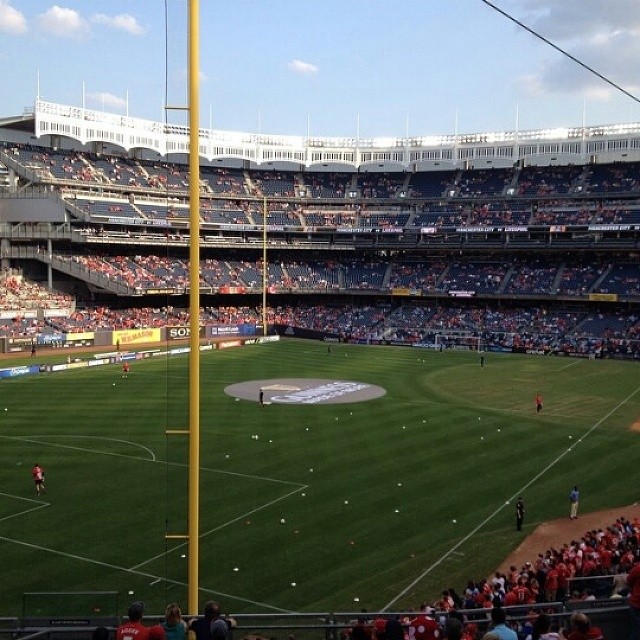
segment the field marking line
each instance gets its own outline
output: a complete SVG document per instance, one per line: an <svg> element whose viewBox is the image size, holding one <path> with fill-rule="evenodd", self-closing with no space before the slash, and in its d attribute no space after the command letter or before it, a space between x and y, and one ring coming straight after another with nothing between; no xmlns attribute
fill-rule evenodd
<svg viewBox="0 0 640 640"><path fill-rule="evenodd" d="M274 504L308 488L308 485L303 485L298 488L286 494L268 502L215 527L198 535L200 540L206 537L213 533L215 533L240 520L271 506ZM165 552L157 555L131 567L132 571L136 569L176 551L188 546L188 541L177 545L171 549L166 550Z"/></svg>
<svg viewBox="0 0 640 640"><path fill-rule="evenodd" d="M36 511L43 508L49 507L52 504L45 501L15 495L2 492L0 492L0 496L4 496L15 499L31 502L37 503L37 506L32 507L28 509L5 516L0 519L0 523L10 519Z"/></svg>
<svg viewBox="0 0 640 640"><path fill-rule="evenodd" d="M136 456L113 452L103 451L81 447L59 444L46 441L42 441L32 436L10 436L0 434L0 438L36 443L58 448L67 449L140 461L149 462L157 464L164 464L176 467L188 467L188 464L156 459L154 454L144 446L136 443L129 443L147 449L153 455L153 459L144 458ZM219 469L204 467L200 467L201 471L252 479L298 487L306 486L301 483L274 478ZM60 435L56 434L43 437L56 437L83 438L89 436L77 435ZM107 437L103 437L104 439L127 443L130 441L113 439Z"/></svg>
<svg viewBox="0 0 640 640"><path fill-rule="evenodd" d="M43 501L38 499L28 498L26 497L13 494L6 493L4 492L0 492L0 495L24 501L33 502L40 504L43 504Z"/></svg>
<svg viewBox="0 0 640 640"><path fill-rule="evenodd" d="M0 438L42 444L52 447L75 450L90 453L113 456L142 461L153 462L161 462L155 459L155 454L151 450L144 446L130 441L98 436L86 436L74 434L70 435L62 434L47 434L35 437L27 435L11 436L0 434ZM123 443L139 447L146 451L151 455L151 459L136 456L74 446L54 443L37 439L38 437L69 438L94 438Z"/></svg>
<svg viewBox="0 0 640 640"><path fill-rule="evenodd" d="M170 584L186 587L188 583L144 572L131 569L117 565L57 550L21 540L0 536L0 541L6 542L36 550L46 552L63 557L107 568L111 570L115 570L133 574L155 580L163 581ZM264 603L233 595L213 590L203 587L199 587L200 592L217 595L273 610L282 613L293 613L295 612Z"/></svg>
<svg viewBox="0 0 640 640"><path fill-rule="evenodd" d="M199 537L201 539L214 533L240 520L271 506L276 503L304 490L308 488L308 484L297 483L258 476L225 471L203 467L201 470L217 473L221 473L254 479L262 480L295 486L295 489L283 495L238 516L207 531L200 534ZM127 459L140 460L163 465L164 461L155 459L151 460L130 455L99 451L95 450L52 443L45 442L39 444L45 444L60 448L66 448L88 452L127 458ZM121 568L125 570L135 571L139 568L155 560L185 547L189 543L181 543L175 547L135 565L129 569ZM30 442L39 442L28 437L0 435L0 438L15 440L24 440ZM165 462L173 466L186 467L189 465L181 463ZM63 437L87 437L79 435L77 436L67 435ZM271 606L264 603L252 603L264 606ZM105 564L98 561L91 561L100 564ZM286 611L277 608L275 610ZM110 438L103 438L109 440Z"/></svg>
<svg viewBox="0 0 640 640"><path fill-rule="evenodd" d="M583 360L579 359L576 359L576 360L570 363L559 368L557 371L563 371L569 368L578 364Z"/></svg>
<svg viewBox="0 0 640 640"><path fill-rule="evenodd" d="M132 441L104 436L99 436L76 434L39 434L38 437L47 438L64 438L87 439L103 440L108 441L131 445L139 448L149 453L151 457L151 461L156 461L155 453L148 447Z"/></svg>
<svg viewBox="0 0 640 640"><path fill-rule="evenodd" d="M634 391L621 401L586 431L575 443L571 445L519 489L504 503L497 508L469 533L461 539L439 559L435 561L398 594L379 611L384 612L419 583L445 560L456 551L497 515L507 506L548 471L554 467L566 456L572 451L576 444L580 443L586 438L607 419L636 395L640 390L640 385Z"/></svg>

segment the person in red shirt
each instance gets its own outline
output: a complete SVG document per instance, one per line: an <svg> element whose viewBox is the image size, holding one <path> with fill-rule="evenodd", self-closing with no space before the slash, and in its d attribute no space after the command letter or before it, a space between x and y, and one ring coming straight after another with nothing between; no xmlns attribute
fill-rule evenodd
<svg viewBox="0 0 640 640"><path fill-rule="evenodd" d="M523 577L519 578L517 586L514 587L512 591L516 595L517 603L520 604L531 604L534 600L530 591L526 585L526 580Z"/></svg>
<svg viewBox="0 0 640 640"><path fill-rule="evenodd" d="M431 609L425 609L425 611L421 613L409 622L409 638L412 640L437 640L441 634L441 629L439 625L431 616Z"/></svg>
<svg viewBox="0 0 640 640"><path fill-rule="evenodd" d="M610 575L612 572L612 564L613 554L612 550L603 545L599 549L601 564L602 571L604 575Z"/></svg>
<svg viewBox="0 0 640 640"><path fill-rule="evenodd" d="M596 575L596 563L593 558L592 554L587 554L583 562L582 571L582 576L585 577Z"/></svg>
<svg viewBox="0 0 640 640"><path fill-rule="evenodd" d="M45 481L43 468L39 466L36 461L31 471L32 476L35 484L36 492L37 496L39 496L41 492L46 493Z"/></svg>
<svg viewBox="0 0 640 640"><path fill-rule="evenodd" d="M142 602L138 601L132 603L128 610L128 621L119 626L116 631L116 640L149 640L150 636L150 628L143 625L141 621L144 607Z"/></svg>
<svg viewBox="0 0 640 640"><path fill-rule="evenodd" d="M539 393L535 396L536 411L539 415L543 407L543 396Z"/></svg>
<svg viewBox="0 0 640 640"><path fill-rule="evenodd" d="M575 613L570 617L571 630L566 637L569 640L604 640L603 631L599 628L591 625L589 618L583 613Z"/></svg>
<svg viewBox="0 0 640 640"><path fill-rule="evenodd" d="M503 603L504 607L514 606L518 604L518 596L513 590L509 590L505 596Z"/></svg>
<svg viewBox="0 0 640 640"><path fill-rule="evenodd" d="M556 563L552 563L546 576L545 583L545 596L547 602L555 602L557 595L559 574L555 564Z"/></svg>
<svg viewBox="0 0 640 640"><path fill-rule="evenodd" d="M125 361L122 366L122 377L124 378L128 377L128 374L130 370L130 366L128 362Z"/></svg>
<svg viewBox="0 0 640 640"><path fill-rule="evenodd" d="M627 584L630 590L628 596L628 600L631 623L631 629L630 640L640 640L640 562L636 562L627 575Z"/></svg>

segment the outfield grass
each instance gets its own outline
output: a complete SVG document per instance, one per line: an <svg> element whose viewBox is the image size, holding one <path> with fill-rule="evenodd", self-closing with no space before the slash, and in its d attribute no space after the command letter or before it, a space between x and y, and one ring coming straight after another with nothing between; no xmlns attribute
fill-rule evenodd
<svg viewBox="0 0 640 640"><path fill-rule="evenodd" d="M335 346L330 356L322 343L285 341L201 355L201 600L216 598L229 612L316 611L415 607L423 598L435 599L441 589L485 576L541 521L568 515L568 490L577 483L581 490L581 513L634 503L640 476L637 435L628 429L640 415L640 377L635 363L489 354L486 367L480 367L477 353L434 353L417 349ZM164 532L183 533L186 527L186 443L181 436L165 438L165 429L187 427L188 358L162 358L134 363L126 381L116 365L0 381L0 549L3 572L0 615L19 614L24 591L117 590L123 603L139 597L147 602L149 611L162 612L167 601L186 603L186 548L178 541L165 542ZM264 407L224 395L225 386L248 379L307 377L365 381L385 387L388 395L366 403ZM29 470L36 460L46 469L48 494L36 502ZM521 492L528 504L524 532L516 533L513 499ZM543 414L536 416L533 401L538 390L546 396Z"/></svg>

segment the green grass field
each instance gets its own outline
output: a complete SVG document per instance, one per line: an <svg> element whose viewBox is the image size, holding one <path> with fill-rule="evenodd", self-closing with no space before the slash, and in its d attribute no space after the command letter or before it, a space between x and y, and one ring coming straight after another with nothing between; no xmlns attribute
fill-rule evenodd
<svg viewBox="0 0 640 640"><path fill-rule="evenodd" d="M201 354L201 519L200 566L201 601L214 597L231 613L412 608L451 585L460 590L468 578L487 576L540 521L568 515L568 492L575 483L581 487L581 513L634 503L640 482L638 436L628 428L640 415L640 371L634 363L488 354L487 366L480 368L478 354L335 345L330 356L322 343L286 341ZM186 603L187 562L182 541L165 541L165 532L182 533L186 528L187 444L182 436L165 437L165 429L186 428L188 421L188 357L159 358L135 363L127 380L116 365L0 381L0 549L3 572L0 615L20 614L23 592L116 590L121 600L145 599L148 611L161 613L167 601ZM265 408L224 395L226 385L247 380L280 377L309 377L364 381L385 387L387 396L368 402L336 405L272 405ZM29 469L37 460L46 470L48 493L37 501ZM521 492L528 506L524 532L516 533L513 500ZM533 401L538 390L546 397L543 415L536 416Z"/></svg>

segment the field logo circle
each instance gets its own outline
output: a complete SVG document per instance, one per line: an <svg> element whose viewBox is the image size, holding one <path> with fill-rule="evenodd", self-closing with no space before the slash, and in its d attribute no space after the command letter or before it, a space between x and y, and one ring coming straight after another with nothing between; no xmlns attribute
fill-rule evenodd
<svg viewBox="0 0 640 640"><path fill-rule="evenodd" d="M279 378L275 379L253 380L235 384L225 387L225 393L233 397L258 402L262 400L263 404L325 404L354 403L367 401L386 395L386 390L379 386L363 382L327 379L295 378Z"/></svg>

